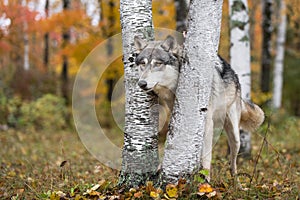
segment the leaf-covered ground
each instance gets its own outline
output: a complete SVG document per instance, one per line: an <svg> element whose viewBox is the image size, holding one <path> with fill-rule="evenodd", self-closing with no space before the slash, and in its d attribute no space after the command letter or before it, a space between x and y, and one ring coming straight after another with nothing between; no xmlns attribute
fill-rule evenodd
<svg viewBox="0 0 300 200"><path fill-rule="evenodd" d="M228 160L226 156L227 152L226 137L222 136L214 150L212 181L209 185L201 182L201 171L199 176L195 175L194 181L191 185L186 184L185 180L181 180L178 185L169 184L165 190L154 187L151 182L140 188L133 188L129 191L114 187L117 181L118 172L104 166L90 155L81 143L75 131L19 131L11 129L0 132L0 199L120 199L247 199L300 199L300 147L299 143L300 133L300 119L283 116L282 118L274 118L268 131L266 125L253 135L253 146L252 159L247 161L239 160L239 176L244 190L239 190L229 174ZM118 137L114 133L112 137Z"/></svg>

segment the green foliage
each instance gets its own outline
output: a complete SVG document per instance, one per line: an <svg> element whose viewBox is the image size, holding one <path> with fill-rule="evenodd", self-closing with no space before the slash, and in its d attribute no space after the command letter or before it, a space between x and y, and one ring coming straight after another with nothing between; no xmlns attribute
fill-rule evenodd
<svg viewBox="0 0 300 200"><path fill-rule="evenodd" d="M19 97L8 98L4 96L5 95L0 96L0 109L1 113L0 118L2 124L7 124L12 127L21 128L47 129L52 130L65 128L67 126L66 121L67 109L65 105L64 99L51 94L46 94L34 101L28 102L23 100Z"/></svg>
<svg viewBox="0 0 300 200"><path fill-rule="evenodd" d="M300 78L299 80L300 74L300 67L299 69L300 61L300 56L295 55L289 52L286 53L285 64L284 75L283 96L283 104L285 108L287 108L291 115L292 114L298 116L300 116L300 86L299 88L300 82Z"/></svg>
<svg viewBox="0 0 300 200"><path fill-rule="evenodd" d="M209 175L209 170L205 169L200 170L197 174L194 175L194 182L197 183L205 183L205 177Z"/></svg>

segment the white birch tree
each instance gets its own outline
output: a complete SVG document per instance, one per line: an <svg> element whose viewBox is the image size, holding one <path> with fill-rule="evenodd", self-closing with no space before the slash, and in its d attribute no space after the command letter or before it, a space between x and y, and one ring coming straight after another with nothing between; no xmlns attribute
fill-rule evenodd
<svg viewBox="0 0 300 200"><path fill-rule="evenodd" d="M157 99L152 96L147 94L140 89L137 84L138 78L138 70L134 62L135 58L133 45L134 41L134 36L139 36L147 39L152 40L154 36L152 21L152 0L121 0L120 7L123 47L123 57L125 76L125 94L126 98L125 109L125 117L124 140L122 168L119 179L119 185L125 185L128 187L135 187L141 184L145 185L145 180L151 179L152 176L155 176L159 164L157 131L158 127L158 110L154 112L151 110L151 106L157 105Z"/></svg>
<svg viewBox="0 0 300 200"><path fill-rule="evenodd" d="M29 36L27 32L28 32L28 24L26 20L23 24L24 30L24 34L23 38L24 44L24 60L23 67L25 71L29 70L29 49L30 51L29 46ZM26 7L27 6L27 2L23 0L22 2L22 6Z"/></svg>
<svg viewBox="0 0 300 200"><path fill-rule="evenodd" d="M273 96L272 100L273 102L273 106L275 109L279 109L281 107L282 95L283 76L284 62L284 58L285 46L284 48L286 37L286 28L287 22L286 9L285 2L286 1L282 0L278 3L280 3L279 10L280 21L278 25L277 37L276 46L276 53L274 71L274 79Z"/></svg>
<svg viewBox="0 0 300 200"><path fill-rule="evenodd" d="M217 52L219 41L222 11L222 0L208 1L191 0L190 5L187 36L185 43L185 50L187 54L187 61L183 65L180 72L173 113L170 125L170 129L167 138L164 157L162 165L162 176L164 182L175 182L181 177L188 178L193 172L201 167L201 157L204 146L203 141L207 123L212 123L212 121L206 121L209 112L208 107L211 94L211 90L213 75L213 69L216 63L217 57Z"/></svg>
<svg viewBox="0 0 300 200"><path fill-rule="evenodd" d="M243 99L250 100L251 98L251 77L250 54L250 45L249 30L250 22L249 24L248 5L247 0L229 0L230 26L230 63L232 67L238 75L239 80L241 85L241 96ZM241 137L240 136L241 142L240 155L244 157L249 157L251 154L251 133L245 132L242 130L240 131Z"/></svg>

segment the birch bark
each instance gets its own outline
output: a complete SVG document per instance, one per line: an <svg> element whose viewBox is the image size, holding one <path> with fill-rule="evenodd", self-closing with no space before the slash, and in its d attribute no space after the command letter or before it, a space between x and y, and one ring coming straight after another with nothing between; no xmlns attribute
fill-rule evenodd
<svg viewBox="0 0 300 200"><path fill-rule="evenodd" d="M238 75L241 86L241 95L243 99L250 100L251 98L251 77L250 54L250 46L249 29L250 23L249 25L248 5L247 0L229 0L230 24L230 62L232 67ZM241 137L240 136L241 144L239 154L244 157L249 157L251 154L251 133L245 132L242 130L240 131Z"/></svg>
<svg viewBox="0 0 300 200"><path fill-rule="evenodd" d="M29 36L27 32L28 32L28 24L26 20L23 24L24 26L24 34L23 38L24 44L24 61L23 66L24 70L28 71L30 66L29 65ZM23 0L22 2L22 6L27 6L27 2Z"/></svg>
<svg viewBox="0 0 300 200"><path fill-rule="evenodd" d="M209 1L204 1L192 0L190 4L187 35L185 43L185 49L188 61L183 64L180 73L174 108L166 143L165 154L162 165L162 171L163 183L175 182L181 177L188 178L193 172L201 167L201 157L207 116L209 112L208 108L211 92L211 88L213 76L213 68L217 59L217 51L219 42L223 0Z"/></svg>
<svg viewBox="0 0 300 200"><path fill-rule="evenodd" d="M159 163L157 139L158 117L158 110L154 111L150 108L157 104L157 99L152 96L145 93L137 86L138 76L138 70L134 62L135 58L133 44L134 36L138 35L152 41L154 37L152 21L152 4L151 0L122 0L120 3L120 7L123 47L123 57L125 76L125 92L126 96L125 111L125 121L124 140L122 168L119 179L119 185L125 185L128 187L135 187L141 184L145 185L145 181L156 175L156 173Z"/></svg>
<svg viewBox="0 0 300 200"><path fill-rule="evenodd" d="M284 47L286 35L286 28L287 22L286 9L285 2L286 1L282 0L280 2L280 7L279 11L280 15L280 23L278 24L277 41L276 53L274 71L274 80L273 97L272 102L273 100L273 107L278 110L281 106L282 95L283 75L284 61L284 57L285 47Z"/></svg>

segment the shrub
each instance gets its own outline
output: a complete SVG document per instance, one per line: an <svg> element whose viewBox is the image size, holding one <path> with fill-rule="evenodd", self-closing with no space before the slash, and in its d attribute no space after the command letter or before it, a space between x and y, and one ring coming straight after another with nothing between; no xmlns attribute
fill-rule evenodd
<svg viewBox="0 0 300 200"><path fill-rule="evenodd" d="M50 94L46 94L34 101L23 101L18 97L14 97L9 99L1 95L0 101L1 117L1 123L7 124L11 127L20 128L49 129L53 130L60 129L64 129L67 125L66 119L67 113L67 108L64 99L60 97Z"/></svg>

